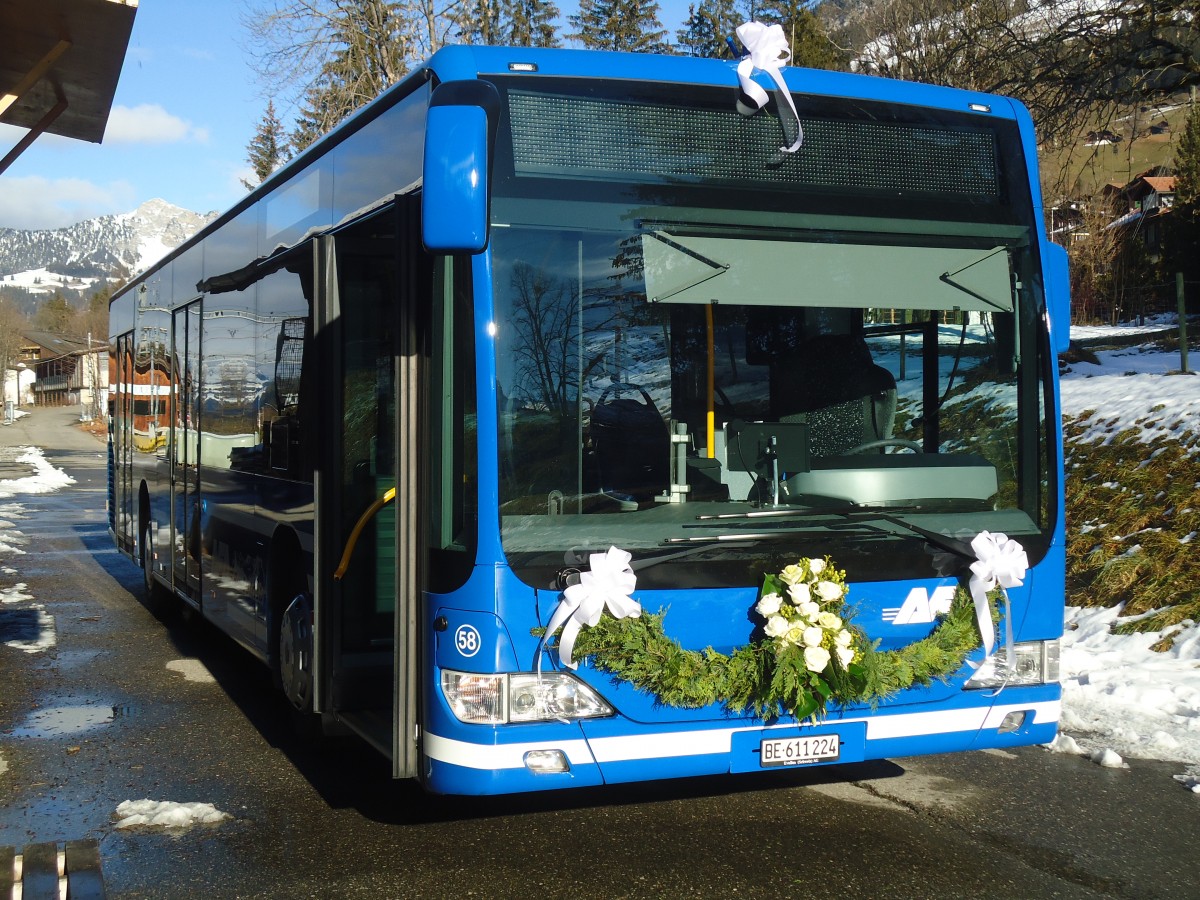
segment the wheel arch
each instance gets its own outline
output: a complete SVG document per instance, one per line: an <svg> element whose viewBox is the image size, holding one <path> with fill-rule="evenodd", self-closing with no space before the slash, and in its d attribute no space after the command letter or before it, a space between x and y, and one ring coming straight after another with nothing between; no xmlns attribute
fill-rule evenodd
<svg viewBox="0 0 1200 900"><path fill-rule="evenodd" d="M281 686L279 671L279 631L283 613L299 591L307 592L311 598L313 587L312 555L303 550L300 538L295 529L287 525L278 525L271 535L268 552L266 572L266 593L268 644L267 649L268 663L277 686Z"/></svg>

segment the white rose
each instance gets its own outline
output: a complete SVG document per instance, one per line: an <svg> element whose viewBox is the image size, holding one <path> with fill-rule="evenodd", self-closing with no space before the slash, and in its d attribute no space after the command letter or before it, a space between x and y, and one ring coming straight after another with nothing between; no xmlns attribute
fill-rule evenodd
<svg viewBox="0 0 1200 900"><path fill-rule="evenodd" d="M811 573L818 576L825 568L825 561L822 559L811 559L809 565Z"/></svg>
<svg viewBox="0 0 1200 900"><path fill-rule="evenodd" d="M791 626L787 632L785 639L788 643L795 645L802 645L804 637L804 629L799 626Z"/></svg>
<svg viewBox="0 0 1200 900"><path fill-rule="evenodd" d="M835 647L835 652L843 669L848 668L854 658L854 654L852 650L846 647Z"/></svg>
<svg viewBox="0 0 1200 900"><path fill-rule="evenodd" d="M809 621L814 621L821 610L819 606L815 601L809 601L797 606L797 611L799 615Z"/></svg>
<svg viewBox="0 0 1200 900"><path fill-rule="evenodd" d="M800 566L793 564L784 568L780 574L780 579L786 584L793 585L800 581L803 577L803 571Z"/></svg>
<svg viewBox="0 0 1200 900"><path fill-rule="evenodd" d="M789 596L794 604L798 607L811 600L811 591L808 585L803 583L794 583L789 586L788 591Z"/></svg>
<svg viewBox="0 0 1200 900"><path fill-rule="evenodd" d="M821 611L817 617L817 623L823 628L834 631L842 628L842 620L836 614L826 611Z"/></svg>
<svg viewBox="0 0 1200 900"><path fill-rule="evenodd" d="M816 583L816 593L824 602L831 602L840 599L843 595L843 587L833 582L823 580Z"/></svg>
<svg viewBox="0 0 1200 900"><path fill-rule="evenodd" d="M789 627L788 620L781 616L775 615L769 617L765 627L765 633L770 637L775 638L780 637L788 631Z"/></svg>
<svg viewBox="0 0 1200 900"><path fill-rule="evenodd" d="M807 647L804 651L804 658L806 666L810 671L818 673L824 670L830 661L830 656L829 651L821 647Z"/></svg>
<svg viewBox="0 0 1200 900"><path fill-rule="evenodd" d="M757 604L755 608L758 613L766 619L778 613L782 604L782 597L776 593L770 593L762 597Z"/></svg>
<svg viewBox="0 0 1200 900"><path fill-rule="evenodd" d="M853 635L849 630L843 629L835 636L835 644L840 648L847 648L853 643Z"/></svg>
<svg viewBox="0 0 1200 900"><path fill-rule="evenodd" d="M822 628L814 625L803 629L803 643L808 647L815 647L821 644L824 634Z"/></svg>

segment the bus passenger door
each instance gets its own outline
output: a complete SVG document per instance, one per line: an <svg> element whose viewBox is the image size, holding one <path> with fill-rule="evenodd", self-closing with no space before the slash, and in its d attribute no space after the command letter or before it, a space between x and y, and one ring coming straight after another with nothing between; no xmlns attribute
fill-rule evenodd
<svg viewBox="0 0 1200 900"><path fill-rule="evenodd" d="M201 301L197 300L173 312L173 340L172 427L170 457L171 462L172 526L172 574L175 587L194 605L198 605L200 594L200 551L201 503L199 475L201 392L200 345Z"/></svg>
<svg viewBox="0 0 1200 900"><path fill-rule="evenodd" d="M417 428L417 366L415 339L419 284L427 284L430 261L420 248L411 199L401 197L395 206L335 232L324 283L327 294L319 344L326 349L334 379L329 440L323 441L318 520L322 546L333 547L333 560L325 569L345 563L340 578L323 580L317 612L320 646L317 659L330 690L323 706L392 758L398 774L415 775L400 757L416 759L406 738L397 752L397 734L412 735L416 712L415 693L410 685L398 689L397 670L415 665L408 629L397 642L398 623L409 623L418 604L416 547L411 541L417 473L407 435Z"/></svg>

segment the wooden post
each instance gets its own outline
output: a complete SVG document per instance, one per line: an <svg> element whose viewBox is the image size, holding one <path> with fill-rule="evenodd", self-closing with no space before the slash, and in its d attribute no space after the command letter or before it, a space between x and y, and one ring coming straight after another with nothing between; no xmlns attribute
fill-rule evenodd
<svg viewBox="0 0 1200 900"><path fill-rule="evenodd" d="M1184 277L1182 272L1176 272L1176 279L1178 314L1180 363L1181 371L1188 372L1188 350L1187 323L1185 299Z"/></svg>

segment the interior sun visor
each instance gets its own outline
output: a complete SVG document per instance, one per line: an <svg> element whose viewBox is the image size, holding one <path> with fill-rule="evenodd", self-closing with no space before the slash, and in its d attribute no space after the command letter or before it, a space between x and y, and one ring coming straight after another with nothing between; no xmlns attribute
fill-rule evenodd
<svg viewBox="0 0 1200 900"><path fill-rule="evenodd" d="M899 246L846 243L807 243L689 235L683 236L656 231L641 235L648 301L670 303L807 306L855 308L870 307L1009 312L1013 310L1008 254L1004 246L991 249Z"/></svg>

